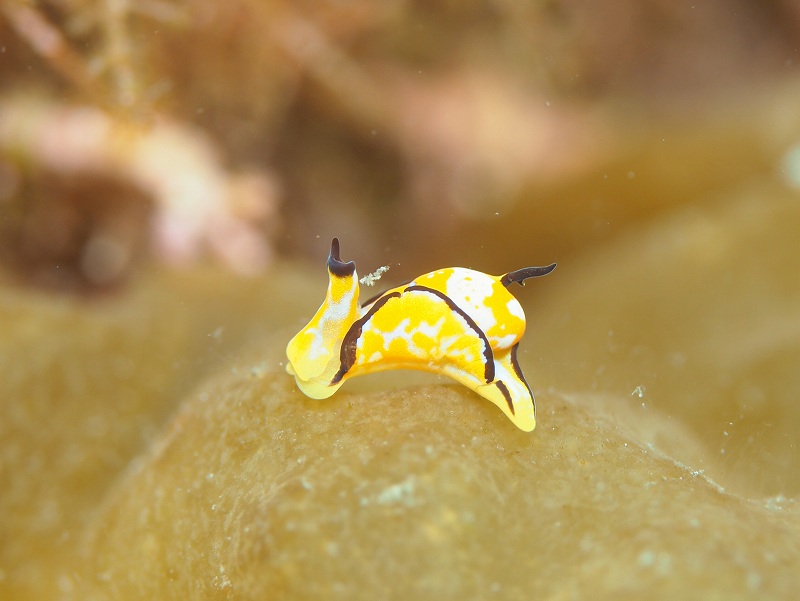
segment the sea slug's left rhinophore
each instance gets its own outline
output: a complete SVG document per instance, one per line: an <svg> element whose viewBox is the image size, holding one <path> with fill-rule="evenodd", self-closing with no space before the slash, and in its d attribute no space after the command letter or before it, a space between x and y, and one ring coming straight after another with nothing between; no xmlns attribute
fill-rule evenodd
<svg viewBox="0 0 800 601"><path fill-rule="evenodd" d="M508 290L511 284L550 273L557 265L524 268L501 276L493 276L463 268L441 269L421 276L409 283L389 290L359 307L359 282L354 262L342 262L339 253L339 240L334 237L328 259L329 284L325 301L310 322L287 345L287 372L295 376L298 387L309 397L319 399L330 397L349 377L387 369L418 369L447 375L494 403L523 431L532 431L536 425L533 393L524 378L517 359L518 344L525 330L525 316L519 303Z"/></svg>

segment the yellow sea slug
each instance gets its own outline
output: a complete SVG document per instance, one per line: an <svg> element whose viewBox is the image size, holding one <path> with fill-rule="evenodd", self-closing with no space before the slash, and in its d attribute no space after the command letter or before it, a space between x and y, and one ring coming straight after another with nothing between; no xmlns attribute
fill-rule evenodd
<svg viewBox="0 0 800 601"><path fill-rule="evenodd" d="M527 267L498 277L459 267L442 269L420 276L409 283L389 290L359 307L359 282L354 262L341 262L338 238L333 238L328 259L329 284L325 301L310 322L287 345L287 372L295 377L298 387L310 398L321 399L329 397L350 377L377 371L392 369L417 369L443 374L463 384L495 404L523 431L532 431L536 425L533 394L524 377L516 357L519 342L525 332L525 317L521 305L508 290L509 285L550 273L557 266Z"/></svg>

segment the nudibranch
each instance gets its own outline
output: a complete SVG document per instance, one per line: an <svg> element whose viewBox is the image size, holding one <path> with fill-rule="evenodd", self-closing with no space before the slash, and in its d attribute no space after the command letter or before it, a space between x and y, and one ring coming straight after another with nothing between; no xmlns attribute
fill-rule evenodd
<svg viewBox="0 0 800 601"><path fill-rule="evenodd" d="M294 376L301 391L313 399L329 398L349 377L389 369L418 369L446 375L463 384L496 405L524 432L535 428L535 410L533 394L523 375L517 359L518 344L525 331L525 316L520 303L507 289L513 284L550 273L557 266L527 267L498 277L459 267L442 269L423 275L404 285L391 289L359 306L359 281L354 263L340 260L339 240L334 237L327 261L329 284L325 301L309 323L287 345L287 372Z"/></svg>

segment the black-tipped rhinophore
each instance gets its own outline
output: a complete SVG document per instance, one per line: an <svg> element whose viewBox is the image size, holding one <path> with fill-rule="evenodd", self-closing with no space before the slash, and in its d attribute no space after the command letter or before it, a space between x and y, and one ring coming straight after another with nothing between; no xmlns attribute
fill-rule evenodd
<svg viewBox="0 0 800 601"><path fill-rule="evenodd" d="M328 270L334 275L338 277L347 277L352 276L356 268L354 261L342 262L340 258L340 250L338 238L333 238L328 259Z"/></svg>
<svg viewBox="0 0 800 601"><path fill-rule="evenodd" d="M551 265L545 266L529 267L520 269L506 274L501 278L501 282L505 287L509 287L513 283L518 283L523 286L526 279L543 276L548 274L556 268L557 263L552 263Z"/></svg>

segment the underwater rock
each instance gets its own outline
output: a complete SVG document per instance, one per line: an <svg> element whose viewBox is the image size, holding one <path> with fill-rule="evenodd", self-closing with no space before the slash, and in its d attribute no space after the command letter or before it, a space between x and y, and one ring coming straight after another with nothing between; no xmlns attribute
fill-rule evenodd
<svg viewBox="0 0 800 601"><path fill-rule="evenodd" d="M336 398L318 402L304 397L284 374L254 374L242 369L220 375L193 394L150 457L118 487L94 525L86 552L91 568L85 582L94 598L318 599L614 598L674 599L686 595L735 599L791 596L800 562L800 520L795 509L772 509L725 493L713 481L643 445L599 410L600 406L552 393L539 395L542 422L533 434L521 433L494 407L466 389L453 385L419 386L374 393L340 393Z"/></svg>
<svg viewBox="0 0 800 601"><path fill-rule="evenodd" d="M0 571L0 599L55 599L74 591L76 549L88 521L120 475L159 439L160 433L187 393L219 365L228 362L246 339L267 340L275 324L265 317L279 310L284 318L300 327L303 314L314 307L303 303L309 281L296 268L271 273L286 283L285 287L266 286L263 280L239 279L218 270L170 271L153 269L135 279L132 285L116 294L95 297L57 296L20 288L0 279ZM280 343L274 343L276 362L283 351Z"/></svg>

